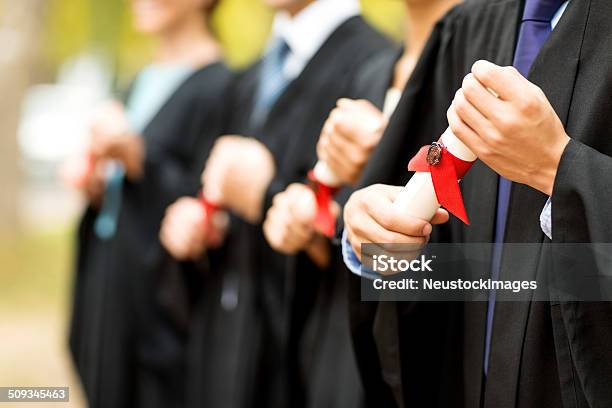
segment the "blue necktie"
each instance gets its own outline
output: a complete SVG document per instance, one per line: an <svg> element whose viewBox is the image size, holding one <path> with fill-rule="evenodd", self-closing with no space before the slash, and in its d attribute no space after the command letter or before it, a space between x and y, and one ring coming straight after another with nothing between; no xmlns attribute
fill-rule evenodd
<svg viewBox="0 0 612 408"><path fill-rule="evenodd" d="M259 127L265 122L271 108L284 91L291 80L285 75L284 70L285 63L290 52L290 48L284 40L279 39L268 52L262 61L259 76L259 81L253 111L250 119L252 127Z"/></svg>
<svg viewBox="0 0 612 408"><path fill-rule="evenodd" d="M130 130L143 136L146 128L169 99L194 71L192 67L181 65L158 65L154 64L142 69L135 81L126 106L126 113L129 124ZM100 240L108 240L114 237L118 226L118 220L122 203L122 195L125 173L121 163L114 161L108 171L104 196L101 208L94 224L94 231Z"/></svg>
<svg viewBox="0 0 612 408"><path fill-rule="evenodd" d="M513 65L523 76L527 77L533 63L552 31L551 21L565 0L527 0L524 8ZM500 272L503 248L511 192L512 182L499 176L495 230L495 244L493 248L491 271L491 279L498 280ZM486 376L488 369L493 320L495 305L495 291L490 291L487 315L486 337L484 363L484 371Z"/></svg>
<svg viewBox="0 0 612 408"><path fill-rule="evenodd" d="M102 240L108 240L115 235L117 228L117 224L121 207L123 181L125 176L124 169L120 163L114 162L108 172L102 205L94 224L94 231L98 238Z"/></svg>

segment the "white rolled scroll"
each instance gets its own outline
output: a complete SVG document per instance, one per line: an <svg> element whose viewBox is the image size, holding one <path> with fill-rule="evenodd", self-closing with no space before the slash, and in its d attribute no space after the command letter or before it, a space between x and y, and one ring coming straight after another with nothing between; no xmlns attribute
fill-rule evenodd
<svg viewBox="0 0 612 408"><path fill-rule="evenodd" d="M393 205L393 209L398 214L402 216L410 216L430 221L440 207L434 188L431 174L426 172L417 172L412 177L398 196ZM441 136L440 141L452 155L462 160L469 162L473 162L477 159L476 155L457 138L453 133L449 127Z"/></svg>

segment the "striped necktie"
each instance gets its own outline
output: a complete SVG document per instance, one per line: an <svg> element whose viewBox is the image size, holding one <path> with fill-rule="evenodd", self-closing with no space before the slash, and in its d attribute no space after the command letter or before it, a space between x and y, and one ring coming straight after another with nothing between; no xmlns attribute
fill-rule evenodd
<svg viewBox="0 0 612 408"><path fill-rule="evenodd" d="M284 40L279 39L265 56L261 63L259 75L259 81L253 111L250 119L252 127L259 127L265 122L272 107L285 90L290 80L284 72L284 67L291 50Z"/></svg>

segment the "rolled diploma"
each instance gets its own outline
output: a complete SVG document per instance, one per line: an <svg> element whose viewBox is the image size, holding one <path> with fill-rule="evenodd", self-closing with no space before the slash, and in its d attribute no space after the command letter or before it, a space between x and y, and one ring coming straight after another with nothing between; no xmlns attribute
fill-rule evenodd
<svg viewBox="0 0 612 408"><path fill-rule="evenodd" d="M331 187L340 187L342 183L330 168L323 160L319 160L316 164L313 170L316 179L320 182ZM395 88L391 88L387 91L383 108L383 114L387 119L391 117L397 106L402 96L402 91ZM371 125L376 129L376 123Z"/></svg>
<svg viewBox="0 0 612 408"><path fill-rule="evenodd" d="M419 218L427 221L431 220L440 206L437 199L430 173L420 172L416 172L412 177L398 196L393 205L393 209L397 214ZM449 127L443 134L440 139L441 143L446 147L448 151L456 157L465 161L473 162L477 159L476 155L459 140L452 132Z"/></svg>
<svg viewBox="0 0 612 408"><path fill-rule="evenodd" d="M330 187L341 187L342 183L327 164L326 162L319 160L316 164L313 170L316 180Z"/></svg>

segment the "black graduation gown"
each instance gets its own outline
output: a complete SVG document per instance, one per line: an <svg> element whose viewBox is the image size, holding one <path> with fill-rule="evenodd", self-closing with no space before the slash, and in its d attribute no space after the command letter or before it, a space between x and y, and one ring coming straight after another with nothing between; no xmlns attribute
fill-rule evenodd
<svg viewBox="0 0 612 408"><path fill-rule="evenodd" d="M223 248L209 253L210 269L205 282L206 291L197 320L197 334L193 339L195 355L199 362L193 396L195 406L224 407L264 406L269 407L304 406L312 404L312 396L305 385L303 363L300 358L304 321L309 314L317 282L303 282L292 259L276 253L267 245L260 225L252 226L234 217L230 234ZM276 161L277 174L268 189L263 210L265 214L275 194L282 191L292 182L303 181L316 160L315 146L325 120L339 97L348 96L354 74L365 60L388 46L388 41L367 25L360 16L349 19L332 33L298 77L291 82L276 102L263 125L254 128L249 122L258 80L259 64L246 71L238 88L231 132L256 137L270 149ZM340 383L336 381L327 384L327 390L333 389L334 395L326 394L330 401L318 406L339 406L338 398ZM343 353L351 354L348 338ZM308 260L302 260L308 263L307 269L317 271ZM359 389L358 381L347 388ZM344 357L333 356L341 365Z"/></svg>
<svg viewBox="0 0 612 408"><path fill-rule="evenodd" d="M353 278L344 265L338 251L333 247L334 253L329 267L322 271L312 267L309 262L304 262L305 254L300 254L292 261L298 278L297 286L299 290L296 294L296 310L302 311L305 325L300 355L302 359L309 362L305 374L308 395L312 396L311 406L354 406L360 402L368 406L385 407L393 398L389 391L386 400L378 393L374 399L355 388L355 375L359 374L360 384L368 382L368 388L361 387L363 391L377 385L387 388L383 381L375 382L378 378L367 375L368 371L358 368L371 361L378 363L376 356L365 356L361 353L355 353L355 349L361 346L360 341L372 341L371 333L366 333L362 319L366 320L375 313L376 307L374 303L364 304L349 297L349 285L359 284L359 279ZM403 51L397 47L390 47L368 60L353 81L349 97L353 99L366 99L382 110L388 88L391 86L395 64ZM334 198L340 205L344 204L353 188L346 187ZM351 320L349 309L358 308ZM360 336L366 336L363 340L353 341ZM344 385L337 381L344 379Z"/></svg>
<svg viewBox="0 0 612 408"><path fill-rule="evenodd" d="M602 407L612 405L612 389L608 380L612 377L612 323L609 303L570 302L559 296L551 302L497 302L488 377L483 379L484 338L487 305L483 303L454 304L410 303L390 304L399 318L398 328L387 327L376 334L386 348L400 348L400 362L382 359L383 369L391 379L399 379L405 406L486 407ZM573 139L564 152L553 192L553 238L556 243L589 242L610 242L609 210L606 206L610 180L593 174L605 174L612 162L611 130L605 118L609 110L612 84L609 50L612 41L611 4L604 0L571 1L565 14L534 63L529 79L542 88ZM447 126L445 112L462 80L477 59L486 59L501 65L511 65L523 2L516 0L470 1L451 12L436 28L385 136L368 169L365 185L380 182L403 184L410 175L403 173L405 163L419 147L436 139ZM447 225L435 229L432 239L439 242L493 242L497 176L479 161L462 181L462 189L472 226L465 226L454 219ZM527 186L514 184L505 241L538 244L546 241L538 219L547 197ZM523 257L519 266L515 257L503 256L500 280L517 270L528 271L533 277L542 273L545 256L537 248L532 257ZM423 379L441 385L438 390L420 388ZM553 259L561 269L564 261ZM399 329L399 335L388 335Z"/></svg>
<svg viewBox="0 0 612 408"><path fill-rule="evenodd" d="M368 407L383 407L394 406L393 393L380 374L380 362L378 353L371 351L376 350L375 340L373 334L373 324L378 306L378 302L361 302L361 279L348 271L344 265L340 256L337 254L326 276L335 277L335 286L333 291L319 302L318 313L320 319L324 318L330 310L336 310L328 304L339 304L345 314L348 310L350 335L357 367L363 387L364 397L364 405ZM387 91L392 84L396 62L403 53L403 49L391 48L371 59L364 66L355 80L351 98L356 99L366 99L380 109L383 109ZM349 186L341 190L335 199L340 205L344 205L354 188ZM342 300L348 300L348 309ZM339 246L339 240L335 239L334 244ZM344 334L331 333L337 337ZM327 377L323 381L330 381ZM339 319L340 324L344 321ZM343 314L342 319L346 319Z"/></svg>
<svg viewBox="0 0 612 408"><path fill-rule="evenodd" d="M138 182L125 181L122 190L122 202L115 237L102 242L94 233L93 227L97 214L96 209L88 208L79 227L77 263L70 345L76 366L83 383L90 407L94 407L179 406L183 396L185 330L165 309L157 295L161 277L158 262L163 252L158 240L159 227L166 207L180 196L195 194L205 157L223 123L223 100L232 78L228 69L220 62L202 68L185 80L165 103L143 132L145 147L144 177Z"/></svg>

